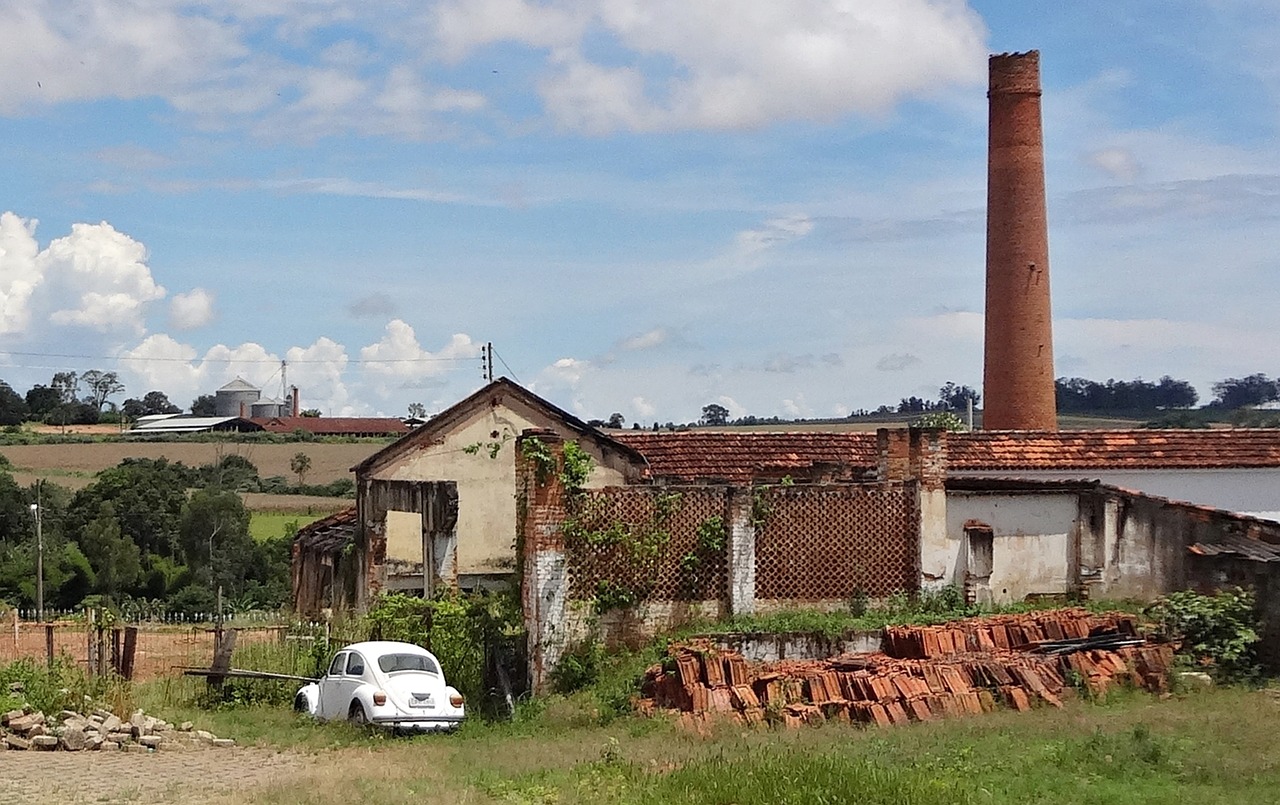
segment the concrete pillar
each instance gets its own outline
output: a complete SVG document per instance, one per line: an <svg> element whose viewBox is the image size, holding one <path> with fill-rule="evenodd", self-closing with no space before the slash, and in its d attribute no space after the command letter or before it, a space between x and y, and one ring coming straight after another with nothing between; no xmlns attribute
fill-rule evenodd
<svg viewBox="0 0 1280 805"><path fill-rule="evenodd" d="M755 613L756 565L755 558L756 530L753 518L753 504L754 490L747 488L731 488L728 492L727 507L729 530L729 547L728 558L730 615L751 614Z"/></svg>
<svg viewBox="0 0 1280 805"><path fill-rule="evenodd" d="M1041 106L1039 52L992 55L989 62L989 143L983 429L1057 430L1056 418Z"/></svg>
<svg viewBox="0 0 1280 805"><path fill-rule="evenodd" d="M908 436L909 476L916 482L919 519L919 564L921 589L937 589L953 582L950 571L955 563L960 543L958 539L949 539L947 532L947 508L945 482L947 465L946 454L946 432L942 430L911 428Z"/></svg>

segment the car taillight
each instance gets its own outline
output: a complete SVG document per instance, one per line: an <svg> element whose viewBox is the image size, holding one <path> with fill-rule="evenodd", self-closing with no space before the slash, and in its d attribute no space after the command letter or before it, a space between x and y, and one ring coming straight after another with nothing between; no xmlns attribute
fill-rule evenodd
<svg viewBox="0 0 1280 805"><path fill-rule="evenodd" d="M450 696L449 700L452 707L458 708L462 707L464 703L464 698L460 693L455 693Z"/></svg>
<svg viewBox="0 0 1280 805"><path fill-rule="evenodd" d="M381 691L377 691L372 696L373 703L377 706L385 705L387 700L387 696L385 692Z"/></svg>

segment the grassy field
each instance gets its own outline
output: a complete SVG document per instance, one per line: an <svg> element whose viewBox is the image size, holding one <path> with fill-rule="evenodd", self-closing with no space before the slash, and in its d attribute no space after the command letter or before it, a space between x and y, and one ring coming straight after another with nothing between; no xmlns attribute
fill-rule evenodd
<svg viewBox="0 0 1280 805"><path fill-rule="evenodd" d="M250 534L257 542L282 536L290 524L300 528L324 517L333 512L326 510L267 510L255 509L251 507ZM341 509L348 501L333 499L326 499L335 503Z"/></svg>
<svg viewBox="0 0 1280 805"><path fill-rule="evenodd" d="M215 463L224 455L239 454L254 463L262 477L281 476L297 481L289 467L292 457L301 451L310 457L312 465L306 477L307 483L322 484L343 478L353 478L350 468L387 444L381 441L342 443L305 443L133 442L122 441L45 445L17 445L0 447L0 453L10 461L15 479L19 484L28 484L39 478L75 489L88 485L100 470L118 465L124 458L165 458L192 466Z"/></svg>
<svg viewBox="0 0 1280 805"><path fill-rule="evenodd" d="M889 729L865 729L836 725L790 731L745 728L726 723L698 735L681 729L668 719L619 718L603 725L586 700L553 698L525 708L516 722L501 724L470 723L457 735L397 739L361 732L344 724L320 725L280 707L244 707L212 712L180 707L163 710L170 720L186 719L246 744L306 751L322 759L302 776L236 793L236 801L271 803L343 803L428 797L434 802L505 803L695 803L749 805L850 802L966 805L970 803L1077 803L1087 805L1274 803L1280 800L1280 744L1273 739L1280 701L1271 691L1220 689L1160 700L1146 694L1121 692L1105 702L1070 701L1063 710L1043 708L1029 714L1006 712ZM176 691L153 686L142 695L171 701Z"/></svg>

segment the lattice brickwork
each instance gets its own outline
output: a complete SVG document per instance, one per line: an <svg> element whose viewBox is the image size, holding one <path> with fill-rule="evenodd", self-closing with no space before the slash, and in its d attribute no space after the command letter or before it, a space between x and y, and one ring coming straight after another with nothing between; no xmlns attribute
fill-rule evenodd
<svg viewBox="0 0 1280 805"><path fill-rule="evenodd" d="M576 501L565 531L565 551L570 573L570 598L581 600L596 598L601 581L616 589L634 592L643 600L719 600L727 595L726 566L728 532L719 551L709 551L699 545L699 532L710 518L725 517L725 490L718 488L684 488L674 492L651 488L612 488L587 493Z"/></svg>
<svg viewBox="0 0 1280 805"><path fill-rule="evenodd" d="M918 517L913 486L887 486L773 487L757 490L756 599L833 600L848 599L858 591L874 599L897 591L915 589L918 583Z"/></svg>

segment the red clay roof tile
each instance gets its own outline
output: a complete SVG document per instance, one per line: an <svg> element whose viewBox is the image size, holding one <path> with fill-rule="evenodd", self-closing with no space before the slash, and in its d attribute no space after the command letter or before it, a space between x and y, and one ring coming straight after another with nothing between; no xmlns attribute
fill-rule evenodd
<svg viewBox="0 0 1280 805"><path fill-rule="evenodd" d="M1150 469L1280 468L1280 429L1065 431L1056 432L996 431L950 434L947 438L948 469L959 472ZM877 466L877 438L873 432L733 432L693 430L680 432L621 430L605 432L608 436L641 452L648 463L648 475L654 479L715 480L739 483L758 478L774 478L826 468L855 473Z"/></svg>

